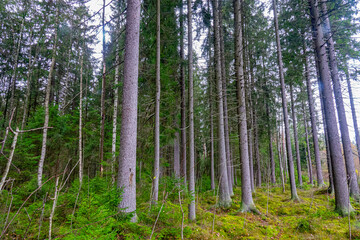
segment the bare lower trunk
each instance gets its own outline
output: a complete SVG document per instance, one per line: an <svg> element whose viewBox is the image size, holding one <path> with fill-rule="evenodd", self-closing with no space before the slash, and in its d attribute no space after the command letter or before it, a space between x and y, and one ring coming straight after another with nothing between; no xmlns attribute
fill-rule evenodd
<svg viewBox="0 0 360 240"><path fill-rule="evenodd" d="M357 199L360 199L360 195L355 168L351 144L345 110L343 100L340 80L339 78L337 62L335 54L335 48L332 36L330 23L327 13L328 15L326 4L326 2L322 2L321 5L323 17L324 18L322 23L324 26L324 35L327 40L327 44L329 49L329 54L328 54L330 65L331 71L330 71L333 84L333 88L338 116L344 155L345 157L345 163L349 184L350 195Z"/></svg>
<svg viewBox="0 0 360 240"><path fill-rule="evenodd" d="M194 221L196 217L195 206L195 153L194 130L194 112L193 79L193 51L192 40L193 42L192 35L192 5L191 0L188 0L188 57L189 91L189 191L191 195L191 201L189 205L189 220Z"/></svg>
<svg viewBox="0 0 360 240"><path fill-rule="evenodd" d="M152 203L156 203L158 200L159 185L159 181L160 155L160 83L160 27L160 0L157 0L157 25L156 46L157 44L156 51L156 87L155 110L155 115L154 144L154 148L155 157L154 155L153 184L153 190Z"/></svg>
<svg viewBox="0 0 360 240"><path fill-rule="evenodd" d="M281 86L282 105L283 111L284 124L286 137L286 147L289 173L291 192L291 199L295 200L299 199L296 188L295 179L294 167L293 162L291 146L290 132L288 116L287 103L285 88L284 76L282 58L281 48L279 35L279 31L277 15L277 9L275 0L273 0L274 19L277 49L278 60L279 74Z"/></svg>
<svg viewBox="0 0 360 240"><path fill-rule="evenodd" d="M303 112L304 126L305 130L306 146L307 162L308 170L309 182L312 186L313 184L313 178L312 163L311 156L310 145L309 141L308 128L307 123L308 125L307 116L305 110L304 102L302 100L302 108Z"/></svg>
<svg viewBox="0 0 360 240"><path fill-rule="evenodd" d="M57 204L58 197L59 191L58 187L59 183L59 176L57 176L56 179L55 187L55 191L53 200L53 204L50 215L49 220L49 235L48 239L51 240L52 236L52 227L54 215L55 215L55 211Z"/></svg>
<svg viewBox="0 0 360 240"><path fill-rule="evenodd" d="M112 139L112 157L111 166L112 182L114 185L115 181L115 172L116 152L117 132L117 124L118 108L118 104L119 98L118 100L119 92L119 86L118 88L119 80L120 61L119 50L120 50L119 43L120 42L116 41L117 46L116 47L116 65L115 72L114 87L115 85L114 94L114 99L113 118Z"/></svg>
<svg viewBox="0 0 360 240"><path fill-rule="evenodd" d="M296 155L297 170L299 186L301 187L303 184L302 180L301 167L301 163L299 146L298 139L297 126L297 122L295 109L295 105L293 93L293 86L294 85L290 84L290 88L291 104L292 113L293 125L294 139Z"/></svg>
<svg viewBox="0 0 360 240"><path fill-rule="evenodd" d="M1 192L3 188L8 174L11 166L15 151L18 137L18 131L19 131L18 127L14 133L14 135L13 142L12 142L10 155L7 162L2 178L0 184L0 192Z"/></svg>
<svg viewBox="0 0 360 240"><path fill-rule="evenodd" d="M43 167L46 154L47 136L48 129L49 123L49 111L50 97L52 82L52 75L54 70L56 57L56 52L58 36L58 31L56 28L54 38L54 42L52 52L52 58L48 77L47 82L45 97L45 101L44 105L45 109L45 116L43 128L42 146L41 151L37 176L37 182L39 187L42 185ZM57 29L59 14L59 9L57 9L56 17L55 26Z"/></svg>
<svg viewBox="0 0 360 240"><path fill-rule="evenodd" d="M102 58L103 64L102 80L101 91L101 111L100 116L101 114L100 131L100 148L99 152L100 170L101 177L104 171L103 167L104 155L104 148L105 128L105 102L106 72L105 51L105 0L103 0L103 14L102 18L103 38L103 60Z"/></svg>
<svg viewBox="0 0 360 240"><path fill-rule="evenodd" d="M179 144L180 139L179 132L175 132L174 145L174 174L176 178L180 178L180 142Z"/></svg>
<svg viewBox="0 0 360 240"><path fill-rule="evenodd" d="M282 160L281 147L280 135L277 135L276 138L276 142L278 155L280 170L281 181L282 187L283 192L285 192L285 185L284 172Z"/></svg>
<svg viewBox="0 0 360 240"><path fill-rule="evenodd" d="M321 90L323 94L324 103L325 117L329 137L329 141L334 181L335 196L336 210L343 214L347 214L351 210L348 205L349 195L341 149L341 146L339 140L339 135L335 113L335 110L331 88L331 82L330 71L327 59L323 34L322 29L320 24L321 20L319 16L318 4L316 0L309 0L311 19L312 17L313 37L319 69L320 75Z"/></svg>
<svg viewBox="0 0 360 240"><path fill-rule="evenodd" d="M227 165L228 179L229 193L232 197L234 195L233 190L232 166L232 162L230 156L230 150L229 131L228 114L227 93L227 86L225 58L224 40L223 33L222 19L221 2L219 5L219 27L220 43L220 47L221 69L222 84L223 90L223 96L224 118L224 127L225 141L226 159Z"/></svg>
<svg viewBox="0 0 360 240"><path fill-rule="evenodd" d="M186 87L185 79L184 64L184 36L183 5L181 0L180 13L180 54L181 62L180 67L181 89L181 161L181 176L182 176L184 180L184 184L186 187L187 177L187 161L186 153L187 149L186 132Z"/></svg>
<svg viewBox="0 0 360 240"><path fill-rule="evenodd" d="M214 126L213 113L214 115L213 107L213 103L212 98L213 88L212 90L213 83L209 81L209 96L210 114L210 155L211 161L210 165L211 177L211 189L214 190L215 190L215 171L214 167L215 163L214 155Z"/></svg>
<svg viewBox="0 0 360 240"><path fill-rule="evenodd" d="M272 139L272 135L270 123L270 112L268 104L266 104L266 113L268 120L268 127L267 125L268 131L269 151L270 163L270 180L272 184L274 184L276 183L275 174L275 163L273 149Z"/></svg>
<svg viewBox="0 0 360 240"><path fill-rule="evenodd" d="M84 52L82 52L81 60L80 65L80 87L79 106L79 181L81 186L83 179L83 165L84 167L83 160L83 147L82 149L83 144L82 131L82 126L83 104L83 62L83 58Z"/></svg>
<svg viewBox="0 0 360 240"><path fill-rule="evenodd" d="M218 140L219 162L219 173L220 177L219 192L219 206L229 207L231 204L231 200L229 191L228 180L227 168L226 155L225 143L224 134L224 122L223 115L224 117L223 108L223 96L221 76L221 67L220 44L219 23L218 4L218 0L213 0L214 29L214 33L215 57L215 71L217 91L218 101L217 107L218 119Z"/></svg>
<svg viewBox="0 0 360 240"><path fill-rule="evenodd" d="M137 118L138 88L138 74L139 52L140 18L141 0L129 0L127 8L126 23L125 55L124 60L124 78L122 104L122 123L121 128L119 166L117 187L123 191L122 197L118 209L126 213L135 213L131 219L134 223L137 219L136 214L136 162Z"/></svg>
<svg viewBox="0 0 360 240"><path fill-rule="evenodd" d="M306 47L305 40L303 42L303 52L304 58L305 72L305 76L307 91L308 100L310 116L312 133L314 150L314 154L316 167L317 181L318 186L323 186L324 184L322 173L319 145L318 140L318 135L316 119L316 115L314 106L314 102L312 90L311 86L310 75L308 65L308 60L306 51Z"/></svg>
<svg viewBox="0 0 360 240"><path fill-rule="evenodd" d="M243 56L241 52L243 48L242 39L242 28L240 10L241 0L235 0L234 3L235 25L235 71L237 83L237 90L238 106L237 110L238 114L238 123L239 145L241 168L241 184L242 200L241 211L244 212L253 211L257 211L253 202L251 186L250 171L248 151L248 144L247 127L246 110L245 87L245 83L243 67Z"/></svg>
<svg viewBox="0 0 360 240"><path fill-rule="evenodd" d="M360 138L358 126L357 121L356 112L355 108L353 95L350 80L349 71L350 70L346 69L346 78L348 90L350 101L351 108L353 121L354 128L355 134L356 143L358 156L359 162L360 160Z"/></svg>

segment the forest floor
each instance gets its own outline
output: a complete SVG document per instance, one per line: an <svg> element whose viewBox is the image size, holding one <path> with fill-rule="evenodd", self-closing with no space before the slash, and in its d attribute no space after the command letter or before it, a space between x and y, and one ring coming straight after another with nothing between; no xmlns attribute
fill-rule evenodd
<svg viewBox="0 0 360 240"><path fill-rule="evenodd" d="M295 202L290 200L290 192L288 188L284 194L281 188L276 187L272 188L258 188L254 194L254 202L261 214L245 213L239 212L241 201L241 195L240 188L235 188L232 207L228 209L219 209L215 207L216 198L212 190L199 195L197 202L197 216L196 222L189 223L186 219L184 223L184 238L187 239L349 239L349 220L350 222L352 239L360 239L360 223L358 214L360 209L359 203L351 202L352 206L357 211L350 218L341 216L334 211L335 201L333 195L328 195L326 189L313 188L306 184L303 189L298 189L298 194L301 200L300 202ZM180 211L179 206L169 202L165 202L157 223L155 227L155 231L154 235L156 238L173 239L179 238L179 232L181 228L181 215L175 214ZM127 234L121 235L126 238ZM188 207L183 206L184 210ZM132 236L131 232L128 237Z"/></svg>
<svg viewBox="0 0 360 240"><path fill-rule="evenodd" d="M164 191L158 196L160 200L157 205L150 205L148 200L151 193L151 183L138 183L137 210L138 223L132 223L120 216L117 208L120 194L106 179L97 177L89 180L85 179L79 194L79 185L77 181L60 193L53 223L52 234L52 239L149 239L152 234L152 239L181 239L181 228L185 239L349 239L349 224L350 226L352 239L360 239L360 204L351 200L351 204L356 211L350 218L341 216L334 211L335 204L334 195L328 195L325 188L317 188L306 184L297 190L301 202L290 201L290 190L287 188L284 194L281 187L268 187L257 188L253 195L255 204L260 214L239 212L241 201L241 187L235 187L231 207L227 209L220 209L216 206L217 198L214 191L207 191L209 184L205 181L198 185L200 189L196 196L196 221L189 223L187 213L189 198L183 190L180 195L178 185L170 178L164 178L161 187ZM46 186L40 191L28 198L29 194L37 187L35 179L15 189L12 193L4 190L0 197L0 230L7 228L5 239L48 239L49 229L49 218L53 202L53 182ZM181 195L181 205L179 199Z"/></svg>

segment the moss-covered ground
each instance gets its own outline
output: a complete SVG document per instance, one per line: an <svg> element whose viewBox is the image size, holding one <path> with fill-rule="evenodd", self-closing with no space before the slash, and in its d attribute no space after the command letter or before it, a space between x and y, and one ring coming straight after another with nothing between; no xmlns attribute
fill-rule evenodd
<svg viewBox="0 0 360 240"><path fill-rule="evenodd" d="M348 239L350 235L349 226L350 221L352 239L360 239L360 205L351 199L351 204L355 211L350 218L341 216L334 211L335 205L334 195L328 195L325 188L318 188L307 185L297 191L301 202L290 201L290 189L283 192L281 187L268 187L257 188L253 195L255 205L261 214L243 213L239 211L241 203L241 187L235 187L231 207L227 209L216 208L216 192L203 190L196 193L196 222L189 222L187 216L189 198L185 190L181 190L181 206L179 199L179 190L178 185L173 183L162 185L162 191L158 199L167 199L159 201L157 205L151 206L149 199L151 188L151 184L139 185L138 198L137 209L138 223L130 223L125 217L119 214L117 207L121 194L114 187L110 187L104 179L97 178L83 184L82 191L78 194L78 186L76 182L60 194L53 224L52 237L56 239L149 239L153 231L152 239L181 239L182 217L184 215L183 228L184 239ZM9 192L4 191L0 196L0 226L2 230L8 225L4 239L48 239L49 220L52 204L53 186L51 185L34 195L23 205L24 201L35 186L35 181L13 191L13 195ZM10 214L6 213L10 206L11 210ZM44 195L48 197L44 204Z"/></svg>

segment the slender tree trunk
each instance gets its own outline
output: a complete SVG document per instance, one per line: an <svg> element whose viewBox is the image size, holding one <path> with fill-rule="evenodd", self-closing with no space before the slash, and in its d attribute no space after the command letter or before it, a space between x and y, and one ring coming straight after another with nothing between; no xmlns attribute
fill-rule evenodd
<svg viewBox="0 0 360 240"><path fill-rule="evenodd" d="M285 128L286 140L286 146L288 165L291 190L291 199L296 200L300 199L298 198L296 187L295 180L294 168L292 154L291 145L290 132L288 116L287 103L285 88L284 76L282 58L281 47L280 42L278 22L277 15L277 8L275 0L273 0L274 21L276 38L277 49L279 73L280 80L281 86L282 104L283 110L283 115Z"/></svg>
<svg viewBox="0 0 360 240"><path fill-rule="evenodd" d="M284 172L282 160L281 148L280 133L279 131L279 135L277 134L276 138L276 142L278 155L280 171L281 180L282 188L283 192L285 192L285 183Z"/></svg>
<svg viewBox="0 0 360 240"><path fill-rule="evenodd" d="M118 85L119 83L120 58L119 54L120 54L119 50L120 52L119 40L117 40L116 43L116 65L115 72L114 87L115 85L114 94L114 99L113 118L112 139L112 154L111 169L112 179L113 185L115 182L115 172L116 152L117 132L117 119L118 115L119 89ZM118 29L117 34L120 34L119 27L117 25ZM118 21L118 25L120 24Z"/></svg>
<svg viewBox="0 0 360 240"><path fill-rule="evenodd" d="M325 117L329 138L330 151L331 157L334 182L335 196L336 210L343 214L348 214L348 212L352 210L348 205L349 199L349 195L345 172L339 139L339 136L332 93L331 88L331 82L330 71L327 59L324 40L323 32L320 24L321 20L319 16L318 3L316 0L309 0L310 9L310 13L312 20L314 45L316 50L316 54L319 68L321 88L324 98L324 103Z"/></svg>
<svg viewBox="0 0 360 240"><path fill-rule="evenodd" d="M83 160L83 146L82 128L83 122L82 124L83 118L83 62L84 50L85 50L84 48L81 56L80 67L80 86L79 105L79 178L80 186L82 185L83 179L83 169L84 165Z"/></svg>
<svg viewBox="0 0 360 240"><path fill-rule="evenodd" d="M41 150L41 154L39 162L37 177L38 186L40 187L42 185L43 167L46 154L47 135L49 123L49 111L50 97L52 82L52 77L55 65L58 36L58 29L59 13L59 9L57 9L56 16L55 27L54 42L52 52L52 58L48 77L47 82L45 97L45 116L43 128L42 146Z"/></svg>
<svg viewBox="0 0 360 240"><path fill-rule="evenodd" d="M230 196L234 196L233 189L232 166L232 162L230 156L230 150L229 129L228 117L227 90L227 82L226 69L225 58L224 39L223 34L224 34L222 25L222 16L221 3L219 3L219 24L220 46L221 68L222 85L223 91L223 96L224 118L224 128L225 140L226 160L227 164L228 180L229 192Z"/></svg>
<svg viewBox="0 0 360 240"><path fill-rule="evenodd" d="M314 106L314 102L312 90L311 86L310 75L308 65L308 59L306 51L306 47L305 38L303 41L303 54L305 69L305 75L307 91L308 100L310 116L312 133L314 150L315 164L316 164L317 184L319 186L323 186L324 184L321 163L319 146L318 139L318 135L316 119L316 115Z"/></svg>
<svg viewBox="0 0 360 240"><path fill-rule="evenodd" d="M267 125L268 131L269 148L270 166L271 170L270 171L270 180L272 184L274 184L276 183L275 174L275 163L273 149L272 139L272 135L270 121L270 112L268 104L266 102L266 113L268 120L268 127ZM270 100L269 97L268 100Z"/></svg>
<svg viewBox="0 0 360 240"><path fill-rule="evenodd" d="M326 2L322 2L321 4L323 19L322 23L324 26L324 35L327 40L327 45L329 49L328 55L330 64L330 71L333 84L333 87L340 128L342 142L345 159L345 163L349 184L350 195L359 200L360 198L359 186L358 186L356 173L351 144L347 122L345 109L344 106L341 88L341 85L338 72L337 62L335 54L335 49L333 40L331 32L331 27L326 6Z"/></svg>
<svg viewBox="0 0 360 240"><path fill-rule="evenodd" d="M105 50L105 9L106 3L105 5L106 0L103 0L103 11L102 22L103 38L102 42L103 46L103 60L102 58L103 64L102 80L101 91L101 111L100 116L101 114L100 139L100 152L99 150L100 156L100 173L102 177L102 175L104 171L103 167L104 155L104 148L105 128L105 97L106 77L106 71Z"/></svg>
<svg viewBox="0 0 360 240"><path fill-rule="evenodd" d="M187 148L186 127L186 84L185 80L184 61L184 32L183 7L182 0L181 0L180 13L180 54L181 62L180 67L181 89L181 161L181 176L182 176L184 180L184 184L186 187L187 177L187 163L186 158L187 160L186 154Z"/></svg>
<svg viewBox="0 0 360 240"><path fill-rule="evenodd" d="M220 44L219 23L218 4L218 0L213 0L214 29L214 33L215 57L215 71L217 91L218 101L217 107L218 119L218 137L219 165L220 184L219 182L219 205L225 207L229 207L231 204L231 200L229 191L227 170L226 155L225 143L224 134L224 129L223 96L221 76L221 67Z"/></svg>
<svg viewBox="0 0 360 240"><path fill-rule="evenodd" d="M180 140L179 132L175 132L174 145L174 173L176 178L180 178L180 142L179 144Z"/></svg>
<svg viewBox="0 0 360 240"><path fill-rule="evenodd" d="M189 191L191 195L191 201L189 205L189 220L194 221L196 217L195 206L195 154L194 131L194 111L193 80L193 53L192 40L193 42L192 35L192 5L191 0L188 0L187 5L188 3L188 60L189 94Z"/></svg>
<svg viewBox="0 0 360 240"><path fill-rule="evenodd" d="M156 43L157 47L156 48L156 88L155 111L155 116L154 145L154 151L155 155L154 158L154 162L153 190L152 203L155 204L158 200L159 185L159 181L160 153L160 95L161 91L160 80L160 27L160 0L157 0L157 26Z"/></svg>
<svg viewBox="0 0 360 240"><path fill-rule="evenodd" d="M140 18L141 0L128 0L126 22L125 56L124 57L124 78L122 104L122 119L120 141L120 148L119 165L117 185L123 192L119 208L121 211L134 214L131 220L134 222L137 220L136 213L136 168L137 124L138 83L139 46L140 24Z"/></svg>
<svg viewBox="0 0 360 240"><path fill-rule="evenodd" d="M48 239L51 240L52 236L52 227L53 219L55 215L55 210L57 205L59 190L58 186L59 184L59 176L57 176L56 179L55 186L55 190L54 194L53 203L49 219L49 235Z"/></svg>
<svg viewBox="0 0 360 240"><path fill-rule="evenodd" d="M349 71L347 65L346 68L346 78L348 90L350 101L351 108L353 121L354 128L355 134L356 143L358 156L359 162L360 160L360 139L359 130L357 122L356 112L355 108L353 95L350 80Z"/></svg>
<svg viewBox="0 0 360 240"><path fill-rule="evenodd" d="M293 123L294 139L296 155L297 170L299 186L301 187L303 184L302 180L301 167L301 163L299 145L298 141L297 122L295 109L295 105L293 93L293 86L291 82L290 87L291 104L292 114Z"/></svg>
<svg viewBox="0 0 360 240"><path fill-rule="evenodd" d="M259 142L258 126L256 112L255 108L253 108L253 133L254 137L253 140L254 146L253 146L255 159L256 159L256 179L255 177L257 187L261 187L262 183L261 165L260 161ZM256 104L256 99L255 101L255 106Z"/></svg>
<svg viewBox="0 0 360 240"><path fill-rule="evenodd" d="M14 133L13 142L12 142L10 155L8 159L7 164L4 171L0 184L0 194L3 188L8 174L11 166L15 151L17 142L19 129L17 128L15 132Z"/></svg>
<svg viewBox="0 0 360 240"><path fill-rule="evenodd" d="M304 102L302 100L302 105L304 124L305 131L306 145L307 161L308 169L309 181L312 186L313 184L313 178L312 163L311 156L310 145L309 141L308 128L307 123L308 125L307 118L306 120L307 116L305 110Z"/></svg>
<svg viewBox="0 0 360 240"><path fill-rule="evenodd" d="M18 61L20 50L22 38L24 26L25 16L22 21L20 29L20 33L17 45L15 56L14 65L14 70L11 79L12 79L11 90L10 108L10 112L14 109L15 105L15 96L17 75Z"/></svg>
<svg viewBox="0 0 360 240"><path fill-rule="evenodd" d="M241 184L242 200L241 211L244 212L253 211L257 211L255 206L253 202L252 196L249 160L248 151L247 121L246 116L245 84L243 62L243 55L241 51L243 50L242 37L242 30L240 6L241 6L241 0L234 0L235 32L235 70L237 85L237 91L238 105L237 109L238 113L238 123L239 145L241 168Z"/></svg>

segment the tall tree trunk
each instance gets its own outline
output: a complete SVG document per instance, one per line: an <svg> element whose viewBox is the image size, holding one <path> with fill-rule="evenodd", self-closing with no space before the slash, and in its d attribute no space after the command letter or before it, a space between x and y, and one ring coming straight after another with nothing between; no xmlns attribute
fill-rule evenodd
<svg viewBox="0 0 360 240"><path fill-rule="evenodd" d="M346 78L348 90L350 101L351 108L355 135L357 150L359 162L360 162L360 139L359 130L357 122L356 112L355 108L353 95L350 81L349 70L347 66L346 67Z"/></svg>
<svg viewBox="0 0 360 240"><path fill-rule="evenodd" d="M52 77L55 65L56 55L58 36L58 28L59 14L59 10L57 7L56 14L55 27L54 42L52 52L52 58L48 77L47 82L45 97L45 104L44 102L45 109L45 113L43 129L42 146L41 150L41 154L39 162L37 177L37 182L39 187L42 185L43 167L46 154L47 135L49 123L49 111L50 97L52 82Z"/></svg>
<svg viewBox="0 0 360 240"><path fill-rule="evenodd" d="M303 39L303 54L305 69L305 76L307 91L308 100L310 116L312 133L314 150L315 164L316 164L317 184L319 186L323 186L324 184L321 163L319 146L318 139L318 135L316 119L316 115L315 111L313 95L311 85L309 69L308 64L308 59L306 51L306 46L305 39Z"/></svg>
<svg viewBox="0 0 360 240"><path fill-rule="evenodd" d="M252 196L249 161L248 150L247 122L246 115L245 83L244 75L243 60L243 56L241 51L243 50L242 37L242 29L240 8L241 4L241 0L234 0L234 12L235 20L234 18L235 26L235 70L237 85L237 91L238 105L237 109L238 113L238 123L239 145L241 168L241 184L242 200L241 211L244 212L253 211L257 211L255 206L253 202Z"/></svg>
<svg viewBox="0 0 360 240"><path fill-rule="evenodd" d="M182 176L184 180L184 184L186 187L187 177L187 163L186 158L187 160L186 153L187 149L186 126L186 84L185 80L184 61L184 31L183 8L183 4L182 0L181 0L180 9L180 54L181 62L180 67L181 89L181 161L181 176Z"/></svg>
<svg viewBox="0 0 360 240"><path fill-rule="evenodd" d="M312 163L311 156L310 145L309 141L308 128L307 123L308 125L307 116L306 114L304 102L302 100L302 107L303 113L304 125L305 131L306 145L307 161L308 169L309 181L312 186L313 184L313 178Z"/></svg>
<svg viewBox="0 0 360 240"><path fill-rule="evenodd" d="M275 163L273 150L272 137L271 126L270 124L271 122L269 105L266 102L266 113L268 120L268 126L267 124L268 132L269 149L270 165L270 180L272 184L274 184L276 183L275 174ZM270 100L269 97L266 99Z"/></svg>
<svg viewBox="0 0 360 240"><path fill-rule="evenodd" d="M15 100L16 82L17 75L18 61L19 55L23 32L24 26L25 17L24 17L21 24L19 37L16 50L14 64L14 70L11 79L12 79L11 90L10 108L10 112L14 109L15 105Z"/></svg>
<svg viewBox="0 0 360 240"><path fill-rule="evenodd" d="M4 171L0 184L0 194L3 188L8 174L11 166L15 151L18 137L19 130L18 127L14 133L13 141L12 142L10 155L8 159L7 164ZM2 150L1 151L2 153Z"/></svg>
<svg viewBox="0 0 360 240"><path fill-rule="evenodd" d="M83 63L84 49L83 49L81 54L80 69L80 86L79 105L79 178L80 186L81 186L83 179L83 165L84 167L83 160L83 139L82 134L83 108Z"/></svg>
<svg viewBox="0 0 360 240"><path fill-rule="evenodd" d="M256 112L255 108L253 108L253 136L254 134L253 141L254 144L253 149L254 151L253 156L255 156L256 164L256 179L255 177L257 187L261 187L262 181L261 167L260 158L259 145L259 141L258 126ZM256 104L256 99L255 101L255 106Z"/></svg>
<svg viewBox="0 0 360 240"><path fill-rule="evenodd" d="M333 87L340 128L342 142L345 159L345 164L348 177L349 185L350 195L359 200L360 198L359 186L358 186L356 173L351 144L347 122L345 109L344 106L341 88L341 85L338 72L337 62L335 54L335 49L331 31L331 27L326 6L326 2L322 2L321 4L323 19L322 23L324 26L324 36L327 41L327 45L329 49L328 54L330 65L330 71L333 84Z"/></svg>
<svg viewBox="0 0 360 240"><path fill-rule="evenodd" d="M291 104L292 114L293 123L294 139L296 155L297 170L299 186L301 187L303 184L302 180L301 167L301 163L299 145L298 141L297 122L296 115L294 98L293 89L293 85L291 82L290 87Z"/></svg>
<svg viewBox="0 0 360 240"><path fill-rule="evenodd" d="M292 155L291 144L289 124L288 116L287 103L285 88L283 66L281 48L280 42L278 22L276 1L274 0L273 1L274 21L276 38L277 52L278 60L279 74L281 86L282 103L284 123L285 127L286 141L286 146L288 165L291 190L291 199L295 200L299 199L296 188L295 179L293 160Z"/></svg>
<svg viewBox="0 0 360 240"><path fill-rule="evenodd" d="M192 40L193 42L192 35L192 5L191 0L188 0L187 4L188 8L188 63L189 97L189 191L191 195L191 201L189 205L189 220L194 221L196 217L195 206L195 154L194 131L194 112L193 79L193 51Z"/></svg>
<svg viewBox="0 0 360 240"><path fill-rule="evenodd" d="M102 25L103 37L102 41L103 47L103 60L102 58L103 64L102 82L101 89L101 111L100 116L101 114L100 139L100 151L99 149L100 157L100 173L102 177L102 175L104 171L103 167L104 155L104 148L105 128L105 101L106 73L105 49L105 13L106 3L105 5L106 0L103 0L103 8Z"/></svg>
<svg viewBox="0 0 360 240"><path fill-rule="evenodd" d="M120 204L119 205L119 209L127 213L134 213L132 220L134 223L137 219L135 211L136 211L136 157L137 135L137 114L138 92L138 75L139 53L140 17L141 0L128 0L126 20L126 34L125 45L124 68L123 96L122 99L122 123L121 125L119 165L117 185L123 192Z"/></svg>
<svg viewBox="0 0 360 240"><path fill-rule="evenodd" d="M119 83L120 58L119 54L120 54L119 50L120 51L119 41L117 38L116 45L116 63L114 85L115 86L114 93L114 99L113 118L112 139L112 157L111 166L112 182L114 185L115 181L115 172L116 152L117 132L117 119L118 115L119 89L118 85ZM117 34L121 34L119 30L120 26L118 26L117 27ZM118 24L119 25L120 20L120 18Z"/></svg>
<svg viewBox="0 0 360 240"><path fill-rule="evenodd" d="M161 91L160 80L160 0L157 0L157 23L156 46L157 44L156 51L156 88L155 111L155 116L154 145L154 151L155 155L154 157L153 190L152 203L156 204L158 200L159 182L159 178L160 156L160 95Z"/></svg>
<svg viewBox="0 0 360 240"><path fill-rule="evenodd" d="M221 68L222 85L223 91L223 96L224 118L224 128L225 140L226 160L227 164L228 180L229 192L230 196L234 195L233 191L232 162L230 156L230 148L229 131L228 114L227 93L227 81L226 68L225 59L224 38L224 30L222 26L222 14L221 3L219 3L219 24L220 46Z"/></svg>
<svg viewBox="0 0 360 240"><path fill-rule="evenodd" d="M284 172L282 160L281 147L280 135L280 131L279 130L279 134L276 135L276 142L278 155L280 171L281 180L282 188L283 192L285 192L285 183Z"/></svg>
<svg viewBox="0 0 360 240"><path fill-rule="evenodd" d="M221 76L221 67L220 44L219 23L218 4L218 0L213 0L214 29L215 61L215 71L217 91L218 101L217 107L218 119L217 130L218 128L218 136L219 166L220 183L219 184L219 205L225 207L229 207L231 204L231 200L229 191L228 180L227 168L226 155L225 143L224 134L224 127L223 96Z"/></svg>
<svg viewBox="0 0 360 240"><path fill-rule="evenodd" d="M322 28L320 24L321 20L319 16L318 3L316 0L309 0L310 10L310 14L312 19L313 33L313 39L319 68L321 88L324 98L324 102L325 118L328 132L332 167L334 180L335 198L336 210L342 214L346 214L352 209L349 209L349 195L345 172L340 144L336 118L335 114L335 110L331 88L331 82L330 71L327 59L323 33Z"/></svg>
<svg viewBox="0 0 360 240"><path fill-rule="evenodd" d="M174 145L174 174L176 178L180 178L180 142L179 144L180 140L179 132L175 132Z"/></svg>

